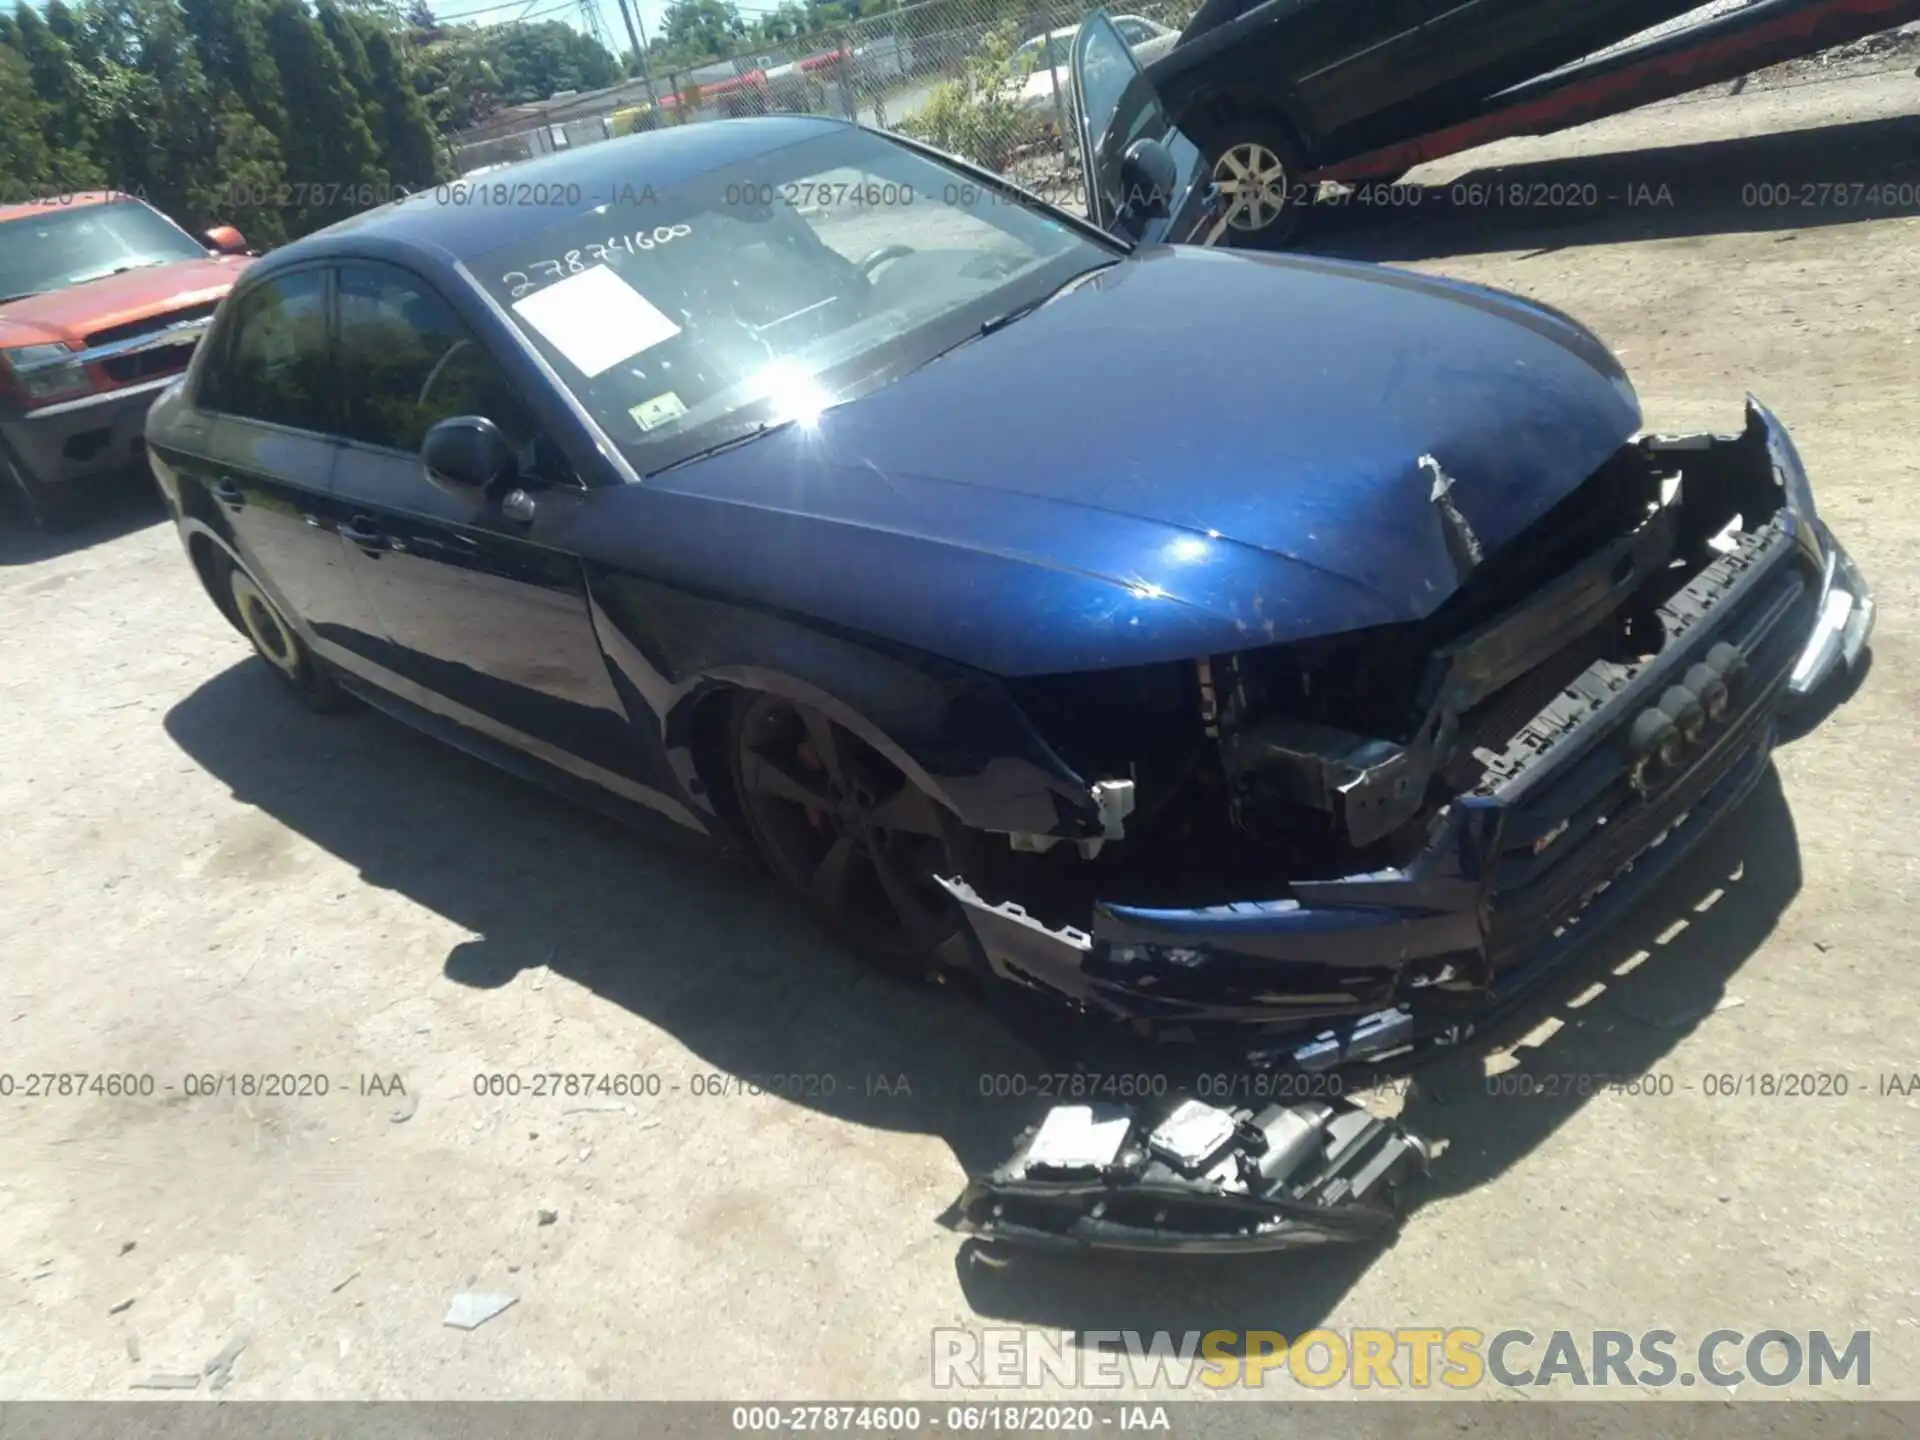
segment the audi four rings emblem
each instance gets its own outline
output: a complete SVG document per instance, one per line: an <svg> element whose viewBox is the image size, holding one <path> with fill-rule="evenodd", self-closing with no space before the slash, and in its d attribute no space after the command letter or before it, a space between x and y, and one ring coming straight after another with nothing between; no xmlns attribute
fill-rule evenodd
<svg viewBox="0 0 1920 1440"><path fill-rule="evenodd" d="M1688 755L1699 749L1710 727L1718 726L1729 713L1733 688L1746 664L1746 654L1736 645L1721 641L1711 648L1703 661L1690 667L1681 681L1667 688L1658 701L1635 717L1628 735L1629 779L1635 791L1644 796L1652 791L1660 774L1677 770Z"/></svg>

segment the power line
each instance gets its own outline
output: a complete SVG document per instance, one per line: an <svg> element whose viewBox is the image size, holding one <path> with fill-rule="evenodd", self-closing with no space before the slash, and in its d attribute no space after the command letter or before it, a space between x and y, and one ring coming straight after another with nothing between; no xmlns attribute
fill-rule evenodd
<svg viewBox="0 0 1920 1440"><path fill-rule="evenodd" d="M435 21L441 23L471 19L476 16L517 9L525 11L539 0L503 0L503 3L492 4L455 12L433 12Z"/></svg>

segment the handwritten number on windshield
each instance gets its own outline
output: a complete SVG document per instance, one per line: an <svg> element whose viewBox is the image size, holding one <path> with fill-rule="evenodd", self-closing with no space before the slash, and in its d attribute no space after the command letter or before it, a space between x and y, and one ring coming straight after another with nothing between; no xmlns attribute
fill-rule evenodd
<svg viewBox="0 0 1920 1440"><path fill-rule="evenodd" d="M686 224L672 224L644 229L628 235L611 236L603 243L591 242L557 257L531 261L524 270L506 271L500 282L512 299L517 300L545 285L606 263L618 252L631 255L651 250L691 235L692 227Z"/></svg>

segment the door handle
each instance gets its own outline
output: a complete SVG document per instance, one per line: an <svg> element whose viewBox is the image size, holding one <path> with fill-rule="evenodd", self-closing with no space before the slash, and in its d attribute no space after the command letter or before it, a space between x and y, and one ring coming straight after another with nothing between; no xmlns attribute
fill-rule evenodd
<svg viewBox="0 0 1920 1440"><path fill-rule="evenodd" d="M373 524L366 516L355 516L346 524L341 526L338 533L348 542L371 554L376 554L389 547L388 537Z"/></svg>
<svg viewBox="0 0 1920 1440"><path fill-rule="evenodd" d="M211 492L216 500L235 509L242 508L247 501L243 491L231 481L222 479L211 486Z"/></svg>

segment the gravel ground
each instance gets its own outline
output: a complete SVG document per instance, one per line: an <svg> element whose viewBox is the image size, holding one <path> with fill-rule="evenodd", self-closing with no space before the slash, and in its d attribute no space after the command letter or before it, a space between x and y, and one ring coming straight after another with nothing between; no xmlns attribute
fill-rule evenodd
<svg viewBox="0 0 1920 1440"><path fill-rule="evenodd" d="M970 1166L990 1161L1025 1110L978 1099L979 1076L1037 1065L987 1018L944 992L867 975L755 880L668 837L624 833L368 713L324 721L291 708L198 591L171 533L138 508L57 545L0 533L1 665L11 763L0 771L0 1016L7 1070L155 1075L155 1096L0 1100L0 1396L114 1397L151 1372L195 1372L239 1336L229 1398L883 1396L930 1393L929 1332L936 1326L1302 1330L1311 1325L1571 1328L1873 1331L1872 1394L1920 1397L1910 1158L1920 1137L1920 1100L1881 1093L1883 1075L1915 1072L1919 786L1914 401L1920 386L1920 224L1914 204L1752 202L1744 185L1918 180L1914 81L1888 75L1659 108L1426 174L1432 206L1330 217L1314 244L1511 287L1581 314L1624 355L1656 428L1735 427L1749 385L1792 425L1830 518L1877 586L1882 612L1871 672L1850 704L1778 757L1776 777L1660 895L1510 1027L1435 1071L1406 1102L1414 1123L1448 1142L1428 1196L1393 1249L1238 1262L980 1261L934 1224ZM1519 1063L1530 1073L1671 1074L1669 1097L1489 1097L1483 1072ZM475 1077L558 1071L641 1076L629 1098L475 1094ZM1847 1076L1845 1099L1706 1098L1701 1077L1762 1071ZM325 1097L187 1096L185 1077L229 1071L325 1076ZM1593 205L1445 203L1458 177L1604 190ZM518 1303L470 1333L441 1324L453 1294L509 1292ZM715 1094L719 1075L806 1075L791 1096Z"/></svg>

